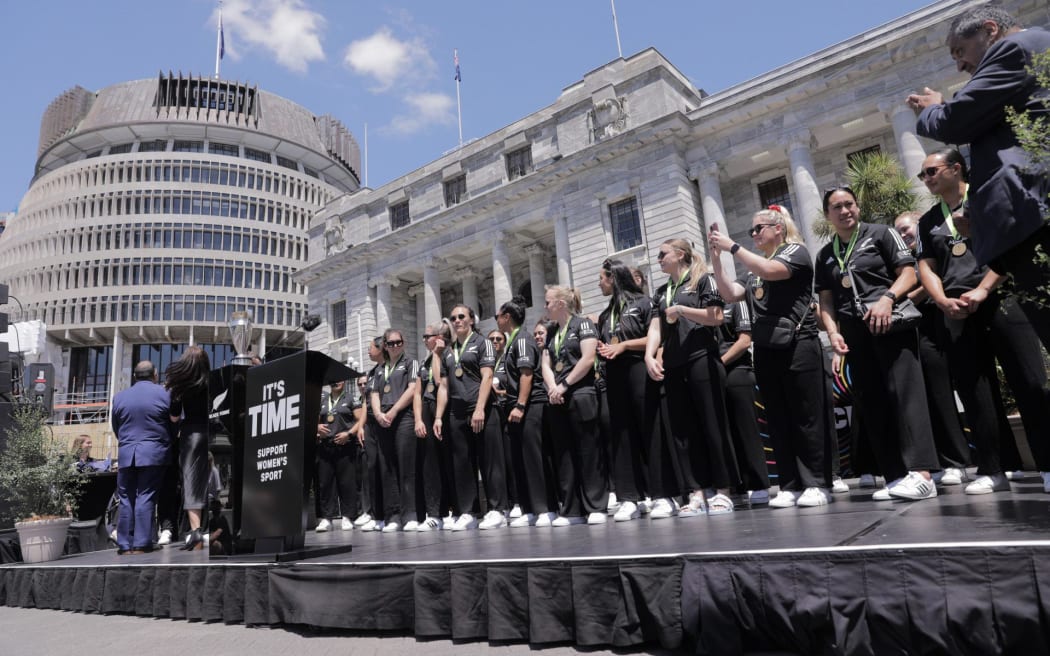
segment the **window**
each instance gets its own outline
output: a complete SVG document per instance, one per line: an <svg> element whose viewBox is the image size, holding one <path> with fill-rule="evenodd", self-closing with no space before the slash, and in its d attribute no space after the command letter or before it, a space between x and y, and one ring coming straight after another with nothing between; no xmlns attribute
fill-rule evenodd
<svg viewBox="0 0 1050 656"><path fill-rule="evenodd" d="M296 161L279 155L276 158L277 164L283 167L288 168L292 170L298 171L298 165Z"/></svg>
<svg viewBox="0 0 1050 656"><path fill-rule="evenodd" d="M640 245L642 241L637 201L635 197L632 197L609 205L610 222L613 239L614 251L622 251Z"/></svg>
<svg viewBox="0 0 1050 656"><path fill-rule="evenodd" d="M341 300L331 304L329 322L331 326L332 334L332 340L346 337L347 331L346 300Z"/></svg>
<svg viewBox="0 0 1050 656"><path fill-rule="evenodd" d="M403 201L389 207L391 230L395 230L409 225L411 220L409 210L409 201Z"/></svg>
<svg viewBox="0 0 1050 656"><path fill-rule="evenodd" d="M173 148L173 152L193 152L198 153L203 152L203 142L199 141L175 140Z"/></svg>
<svg viewBox="0 0 1050 656"><path fill-rule="evenodd" d="M138 152L150 152L165 151L167 147L167 140L153 140L151 141L144 141L140 142Z"/></svg>
<svg viewBox="0 0 1050 656"><path fill-rule="evenodd" d="M238 157L239 155L239 148L237 145L213 142L209 142L208 153Z"/></svg>
<svg viewBox="0 0 1050 656"><path fill-rule="evenodd" d="M861 156L872 154L877 154L881 152L881 149L879 145L875 145L870 147L855 151L847 154L846 158L847 164L851 164L854 158Z"/></svg>
<svg viewBox="0 0 1050 656"><path fill-rule="evenodd" d="M245 158L256 161L271 163L270 153L251 148L245 147L244 153Z"/></svg>
<svg viewBox="0 0 1050 656"><path fill-rule="evenodd" d="M527 175L532 169L531 144L511 152L506 155L506 160L508 180L514 180L520 177Z"/></svg>
<svg viewBox="0 0 1050 656"><path fill-rule="evenodd" d="M111 146L109 150L109 154L120 154L127 153L131 152L132 144L127 142L126 144L122 144Z"/></svg>
<svg viewBox="0 0 1050 656"><path fill-rule="evenodd" d="M760 198L760 205L764 208L774 205L779 205L787 209L789 213L793 214L792 203L785 175L759 184L758 183L757 187Z"/></svg>
<svg viewBox="0 0 1050 656"><path fill-rule="evenodd" d="M444 182L444 195L446 207L451 207L461 202L466 199L467 190L466 181L466 175L464 174Z"/></svg>

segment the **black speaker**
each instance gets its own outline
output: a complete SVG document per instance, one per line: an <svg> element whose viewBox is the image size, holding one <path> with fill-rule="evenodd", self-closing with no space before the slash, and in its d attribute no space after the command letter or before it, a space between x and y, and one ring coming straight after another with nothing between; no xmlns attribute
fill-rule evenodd
<svg viewBox="0 0 1050 656"><path fill-rule="evenodd" d="M49 417L53 412L55 371L53 363L32 363L29 367L29 386L27 392L29 402L42 407Z"/></svg>
<svg viewBox="0 0 1050 656"><path fill-rule="evenodd" d="M8 343L4 342L0 342L0 395L10 395L13 389L12 381L13 375Z"/></svg>

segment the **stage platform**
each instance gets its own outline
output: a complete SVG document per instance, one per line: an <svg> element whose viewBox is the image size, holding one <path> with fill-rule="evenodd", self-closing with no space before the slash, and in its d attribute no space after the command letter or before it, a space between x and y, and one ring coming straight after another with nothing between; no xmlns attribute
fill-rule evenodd
<svg viewBox="0 0 1050 656"><path fill-rule="evenodd" d="M775 510L744 507L728 516L638 521L562 528L390 534L336 531L306 536L308 547L352 543L353 552L290 563L208 559L204 554L169 548L143 556L119 556L112 550L69 556L48 565L0 565L0 604L258 625L307 625L354 631L387 631L427 638L619 647L640 650L649 645L712 654L775 650L806 654L951 654L1050 653L1050 498L1037 475L1031 475L1007 493L967 497L960 487L942 488L938 499L919 502L872 502L871 491L854 489L825 508Z"/></svg>

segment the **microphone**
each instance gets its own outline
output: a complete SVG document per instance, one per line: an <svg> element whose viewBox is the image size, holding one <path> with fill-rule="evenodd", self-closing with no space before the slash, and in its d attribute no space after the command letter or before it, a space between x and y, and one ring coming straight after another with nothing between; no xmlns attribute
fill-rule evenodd
<svg viewBox="0 0 1050 656"><path fill-rule="evenodd" d="M310 332L317 328L322 322L321 317L316 314L310 314L305 317L297 328L291 332L286 334L282 339L268 349L262 359L266 361L271 353L283 344L300 330L306 332ZM304 350L307 348L304 343Z"/></svg>

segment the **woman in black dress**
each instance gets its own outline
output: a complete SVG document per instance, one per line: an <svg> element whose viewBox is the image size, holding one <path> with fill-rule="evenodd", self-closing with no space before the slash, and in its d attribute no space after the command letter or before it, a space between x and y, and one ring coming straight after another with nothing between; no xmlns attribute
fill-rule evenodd
<svg viewBox="0 0 1050 656"><path fill-rule="evenodd" d="M170 392L172 401L171 420L179 425L179 464L182 475L183 503L190 529L185 548L198 548L203 538L201 531L203 509L207 502L207 487L210 474L208 463L209 404L208 385L210 374L210 363L207 353L198 346L190 346L178 360L170 365L165 373L165 386Z"/></svg>

